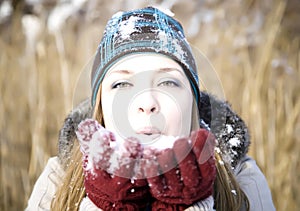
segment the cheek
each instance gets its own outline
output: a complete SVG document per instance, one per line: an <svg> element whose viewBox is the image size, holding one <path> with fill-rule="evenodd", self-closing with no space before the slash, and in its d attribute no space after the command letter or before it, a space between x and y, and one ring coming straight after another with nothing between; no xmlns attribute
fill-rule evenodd
<svg viewBox="0 0 300 211"><path fill-rule="evenodd" d="M108 95L102 94L101 98L101 102L103 118L105 126L108 130L112 130L113 129L112 118L112 112L113 112L112 108L113 102L112 98Z"/></svg>
<svg viewBox="0 0 300 211"><path fill-rule="evenodd" d="M108 92L102 95L102 103L103 117L106 129L107 129L117 134L122 137L128 137L132 135L133 133L133 129L129 121L128 108L131 99L133 94L130 92Z"/></svg>
<svg viewBox="0 0 300 211"><path fill-rule="evenodd" d="M186 136L189 135L191 127L192 104L193 103L192 96L187 92L184 92L180 93L176 93L176 95L172 95L172 97L162 97L160 103L161 101L161 111L163 116L164 116L166 124L166 132L165 130L166 135L180 136L182 135Z"/></svg>

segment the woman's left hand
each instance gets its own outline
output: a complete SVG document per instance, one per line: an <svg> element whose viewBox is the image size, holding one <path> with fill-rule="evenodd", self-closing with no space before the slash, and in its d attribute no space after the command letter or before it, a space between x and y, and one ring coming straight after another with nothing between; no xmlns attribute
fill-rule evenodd
<svg viewBox="0 0 300 211"><path fill-rule="evenodd" d="M145 172L149 185L151 193L156 200L152 205L153 210L160 207L165 207L164 210L182 210L196 202L204 199L212 195L213 191L213 185L216 175L216 169L214 155L215 140L213 135L206 130L200 129L199 131L193 132L190 138L181 138L175 141L173 148L160 151L154 150L150 150L144 154L149 162L145 167Z"/></svg>

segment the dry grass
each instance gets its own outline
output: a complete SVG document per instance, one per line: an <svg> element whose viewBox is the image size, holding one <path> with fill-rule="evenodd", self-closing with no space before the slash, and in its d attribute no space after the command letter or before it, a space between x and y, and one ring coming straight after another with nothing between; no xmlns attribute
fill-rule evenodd
<svg viewBox="0 0 300 211"><path fill-rule="evenodd" d="M238 1L233 4L219 1L201 6L195 2L184 6L177 2L173 7L177 18L181 20L186 30L191 30L190 23L194 14L202 7L214 11L215 18L211 21L199 23L200 29L196 34L190 33L190 42L208 57L222 83L223 92L234 108L244 119L250 127L252 142L250 154L254 157L266 176L270 185L277 210L296 210L300 205L300 154L300 100L299 96L300 60L300 30L295 27L300 20L293 12L300 4L291 0L288 5L283 1L272 1L272 8L259 2L249 0L242 3ZM0 172L0 210L23 210L34 183L46 163L48 158L56 154L57 134L65 116L72 107L76 82L86 62L91 58L99 42L104 23L111 14L121 8L127 9L128 4L122 3L114 4L113 10L108 1L103 1L95 10L100 12L92 20L78 16L70 18L62 29L61 33L51 34L45 29L45 20L40 16L41 30L32 47L22 32L21 16L15 15L9 23L0 29L0 90L1 94L0 109Z"/></svg>

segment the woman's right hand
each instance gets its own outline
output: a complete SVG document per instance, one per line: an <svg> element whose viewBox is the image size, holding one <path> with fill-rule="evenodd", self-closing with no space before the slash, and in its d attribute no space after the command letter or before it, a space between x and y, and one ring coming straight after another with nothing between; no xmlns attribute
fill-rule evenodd
<svg viewBox="0 0 300 211"><path fill-rule="evenodd" d="M96 120L89 119L80 123L76 132L81 148L83 155L84 183L86 192L88 197L95 205L103 210L138 210L146 207L150 196L147 181L144 179L132 179L135 163L139 155L140 145L138 141L133 139L125 140L124 145L127 149L125 154L118 158L114 152L111 146L115 139L113 134L101 126ZM110 174L107 170L112 171Z"/></svg>

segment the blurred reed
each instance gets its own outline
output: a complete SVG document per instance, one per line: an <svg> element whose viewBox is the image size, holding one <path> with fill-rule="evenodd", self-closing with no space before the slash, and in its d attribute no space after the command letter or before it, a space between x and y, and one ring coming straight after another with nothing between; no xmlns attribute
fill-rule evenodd
<svg viewBox="0 0 300 211"><path fill-rule="evenodd" d="M258 1L250 0L231 3L223 1L210 1L205 2L193 1L189 4L178 1L165 1L161 3L169 6L183 24L191 44L201 50L214 67L223 87L226 98L247 123L250 129L252 140L250 155L255 158L268 180L277 210L296 210L300 205L300 159L299 155L300 149L300 100L299 96L300 88L300 44L299 31L293 29L295 15L290 15L300 7L295 1L269 1L272 5ZM114 1L91 2L86 7L88 11L84 14L78 12L69 17L60 27L52 31L48 28L46 15L27 15L27 20L36 26L37 34L32 34L33 27L23 28L27 21L21 13L15 13L8 23L0 25L0 90L1 94L0 109L0 182L0 210L23 210L35 182L50 156L54 156L57 151L57 135L66 114L73 108L75 91L85 90L87 87L77 87L78 76L84 71L84 66L90 59L95 51L106 21L115 11L131 8L129 1ZM148 3L135 3L134 7L139 7Z"/></svg>

